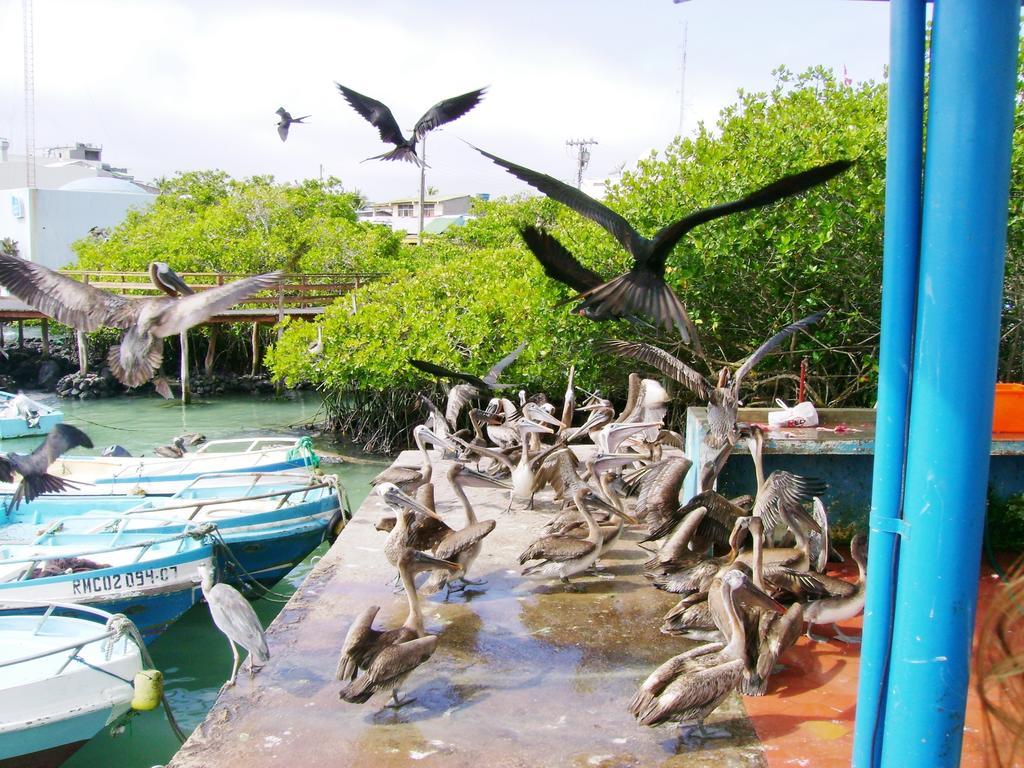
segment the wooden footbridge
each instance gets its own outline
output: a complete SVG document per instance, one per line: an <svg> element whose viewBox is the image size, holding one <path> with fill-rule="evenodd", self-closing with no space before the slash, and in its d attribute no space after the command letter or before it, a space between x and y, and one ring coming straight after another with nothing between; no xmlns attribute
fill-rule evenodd
<svg viewBox="0 0 1024 768"><path fill-rule="evenodd" d="M379 273L296 273L284 275L278 286L255 295L231 309L209 318L204 324L251 323L253 351L252 373L256 372L260 361L258 326L279 323L286 317L313 320L338 298L349 296L353 313L357 308L355 291L361 286L379 277ZM160 289L152 283L148 272L131 272L76 270L63 270L63 274L98 288L120 295L139 298L161 294ZM0 298L0 323L19 322L19 343L22 339L20 320L37 319L42 321L43 354L49 353L49 317L4 291ZM199 292L250 276L246 274L201 272L178 273L190 287ZM183 399L188 399L188 334L182 334L182 379ZM81 373L87 372L87 359L84 333L78 332L78 350ZM216 334L211 337L205 367L207 372L211 371L216 347Z"/></svg>

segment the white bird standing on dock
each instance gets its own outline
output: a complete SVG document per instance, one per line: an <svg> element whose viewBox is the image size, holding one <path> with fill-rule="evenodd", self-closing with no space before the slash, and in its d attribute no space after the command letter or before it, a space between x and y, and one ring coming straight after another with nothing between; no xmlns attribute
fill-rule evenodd
<svg viewBox="0 0 1024 768"><path fill-rule="evenodd" d="M231 647L233 658L232 674L224 687L230 687L235 684L238 670L240 666L240 658L236 644L243 646L249 653L249 673L251 678L257 670L271 659L263 628L252 606L235 588L223 583L214 583L214 576L212 568L206 564L198 567L201 579L201 587L215 625L227 638Z"/></svg>
<svg viewBox="0 0 1024 768"><path fill-rule="evenodd" d="M114 294L78 281L16 256L0 253L0 283L18 298L61 323L81 331L92 332L104 326L124 330L120 344L110 346L107 360L116 378L125 386L136 387L148 382L159 369L163 358L163 338L179 334L258 292L274 286L280 281L281 273L277 272L247 278L179 298L168 296L133 298ZM176 282L168 288L173 271L168 268L161 273L158 263L150 272L153 283L163 291L185 293Z"/></svg>

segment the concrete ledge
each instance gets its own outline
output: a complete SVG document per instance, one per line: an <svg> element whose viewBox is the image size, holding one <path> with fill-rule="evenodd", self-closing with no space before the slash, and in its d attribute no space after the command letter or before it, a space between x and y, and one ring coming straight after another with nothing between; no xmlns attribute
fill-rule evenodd
<svg viewBox="0 0 1024 768"><path fill-rule="evenodd" d="M661 662L693 644L658 633L662 614L675 603L674 596L653 590L639 573L646 554L635 546L637 534L626 534L603 564L602 577L583 577L583 593L565 593L560 586L521 577L516 559L554 509L549 492L538 496L538 511L501 514L507 497L497 491L469 488L479 518L499 520L470 576L487 578L488 584L444 603L438 595L423 600L427 629L441 638L434 657L410 676L404 691L418 700L397 712L382 710L383 695L364 705L348 705L337 697L342 684L333 679L337 656L352 619L370 603L382 606L375 625L395 626L405 618L405 600L388 585L394 575L381 550L384 538L372 525L384 504L372 494L268 631L272 660L252 681L241 675L237 687L221 696L205 720L170 764L175 768L257 768L261 766L498 766L763 766L762 752L738 696L734 696L708 720L734 734L691 749L678 743L675 728L648 729L638 726L626 708L640 682ZM463 525L463 512L444 477L449 462L436 462L434 473L438 511L456 527ZM406 452L397 463L416 465L416 454Z"/></svg>

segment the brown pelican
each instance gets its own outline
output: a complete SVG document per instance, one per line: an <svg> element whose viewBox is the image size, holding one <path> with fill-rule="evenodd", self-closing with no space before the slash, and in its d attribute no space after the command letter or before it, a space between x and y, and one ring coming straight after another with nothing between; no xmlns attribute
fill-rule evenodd
<svg viewBox="0 0 1024 768"><path fill-rule="evenodd" d="M701 488L708 489L713 486L714 476L704 477L704 465L717 466L719 455L724 451L730 451L738 438L737 418L740 402L740 389L745 378L755 366L789 336L818 322L826 313L820 311L792 323L768 339L739 365L729 382L729 369L725 366L719 371L717 382L713 383L694 369L662 349L646 343L609 340L601 343L601 347L619 356L635 359L655 367L665 375L687 387L707 404L708 431L703 440L707 453L703 458Z"/></svg>
<svg viewBox="0 0 1024 768"><path fill-rule="evenodd" d="M567 301L583 300L576 310L595 319L644 314L669 330L675 324L684 342L699 347L696 331L685 311L684 305L664 280L667 258L679 241L696 226L730 214L762 207L807 190L832 178L850 167L850 161L839 161L787 176L755 191L740 199L700 210L662 228L650 239L643 237L619 214L574 187L546 175L512 163L482 150L477 151L523 181L606 229L634 259L633 268L627 273L608 282L581 264L549 234L537 245L528 238L527 243L547 272L580 292Z"/></svg>
<svg viewBox="0 0 1024 768"><path fill-rule="evenodd" d="M655 464L650 464L635 471L631 476L636 478L639 484L639 496L633 513L640 521L645 522L652 531L675 514L679 506L680 491L684 480L692 465L691 461L684 456L667 458Z"/></svg>
<svg viewBox="0 0 1024 768"><path fill-rule="evenodd" d="M705 728L704 721L741 682L746 663L746 631L736 604L740 599L778 612L782 608L753 585L745 574L737 570L730 570L718 579L718 589L727 624L728 643L710 643L671 658L656 669L641 686L630 705L630 711L642 725L654 726L667 722L696 725L697 735L704 738L731 735L720 731L712 732Z"/></svg>
<svg viewBox="0 0 1024 768"><path fill-rule="evenodd" d="M527 436L533 432L551 434L554 430L525 418L519 421L516 427L520 435L521 448L519 461L515 462L502 452L469 444L457 439L456 441L472 452L492 459L507 467L511 474L511 484L509 504L505 511L511 510L514 502L518 501L532 507L533 496L539 488L538 478L527 448Z"/></svg>
<svg viewBox="0 0 1024 768"><path fill-rule="evenodd" d="M740 543L747 530L751 517L736 519L730 539L730 552L720 557L710 557L695 561L686 561L679 566L658 563L657 567L647 569L644 573L654 577L653 584L658 588L670 592L687 594L707 592L712 581L733 567L740 555Z"/></svg>
<svg viewBox="0 0 1024 768"><path fill-rule="evenodd" d="M479 487L495 487L494 483L486 476L469 469L458 462L454 462L448 471L447 477L462 505L466 516L466 526L458 531L454 530L444 536L433 549L433 554L443 560L458 563L459 570L451 572L436 569L424 585L424 594L434 594L442 588L446 589L446 599L452 590L452 580L460 581L459 590L468 585L481 585L484 581L471 581L465 577L482 548L482 540L493 531L496 524L494 520L478 522L473 508L463 488L463 484L475 484Z"/></svg>
<svg viewBox="0 0 1024 768"><path fill-rule="evenodd" d="M390 630L374 630L371 624L379 611L379 606L370 606L356 618L347 633L338 662L336 676L338 680L351 681L355 679L360 669L367 670L383 650L426 636L422 612L413 577L414 564L421 559L421 553L407 547L398 559L398 571L406 592L409 610L403 626Z"/></svg>
<svg viewBox="0 0 1024 768"><path fill-rule="evenodd" d="M108 353L108 363L117 379L127 387L136 387L150 380L161 365L163 354L163 338L176 335L260 291L276 285L282 274L278 272L247 278L179 298L163 297L132 298L116 295L77 281L37 264L6 254L0 254L0 283L21 300L63 324L89 333L105 326L124 330L120 344L112 345ZM151 275L162 290L167 290L163 282L167 278L151 265Z"/></svg>
<svg viewBox="0 0 1024 768"><path fill-rule="evenodd" d="M292 124L304 124L305 119L312 115L307 115L299 117L292 117L290 113L283 107L279 107L276 112L280 119L277 124L277 132L282 142L287 140L289 129Z"/></svg>
<svg viewBox="0 0 1024 768"><path fill-rule="evenodd" d="M429 482L432 476L433 465L427 447L428 443L437 445L454 450L454 447L448 439L441 436L432 431L424 425L418 425L413 430L413 438L422 455L422 462L420 468L392 465L370 480L370 485L377 486L387 483L393 483L406 492L412 491L424 483Z"/></svg>
<svg viewBox="0 0 1024 768"><path fill-rule="evenodd" d="M410 528L414 513L439 521L444 528L449 528L427 508L405 494L396 485L384 482L376 487L377 492L389 507L395 510L397 514L396 524L387 537L384 547L385 556L396 569L406 550L415 544L414 531ZM414 573L437 569L451 570L455 564L435 558L420 552L420 556L410 565Z"/></svg>
<svg viewBox="0 0 1024 768"><path fill-rule="evenodd" d="M422 371L440 378L458 379L468 382L482 392L512 387L516 385L498 383L498 379L503 371L517 359L527 345L525 341L514 350L496 363L482 378L472 374L455 371L433 363L414 359L408 359L410 364Z"/></svg>
<svg viewBox="0 0 1024 768"><path fill-rule="evenodd" d="M324 344L322 330L323 332L322 324L318 323L317 326L317 338L315 342L311 342L307 347L307 353L313 357L319 357L323 352L324 348Z"/></svg>
<svg viewBox="0 0 1024 768"><path fill-rule="evenodd" d="M383 103L354 91L338 83L334 83L346 100L362 117L379 130L381 141L397 145L395 150L367 159L404 160L419 165L423 165L415 150L416 143L423 140L428 132L444 124L454 121L475 107L480 101L486 89L482 88L462 95L446 99L432 106L415 124L411 139L405 138L390 109Z"/></svg>
<svg viewBox="0 0 1024 768"><path fill-rule="evenodd" d="M858 639L844 634L839 628L837 622L851 618L863 612L865 599L865 584L867 557L867 537L862 534L856 534L850 544L851 555L858 566L858 580L854 590L850 595L825 598L807 603L802 616L807 624L807 635L813 639L821 640L810 633L814 624L832 623L836 638L845 643L857 643Z"/></svg>
<svg viewBox="0 0 1024 768"><path fill-rule="evenodd" d="M74 483L47 473L48 468L65 452L77 446L92 448L93 444L88 436L77 428L67 424L57 424L47 435L43 442L29 454L9 453L0 456L0 482L14 482L14 472L22 476L13 493L9 509L14 510L23 500L30 502L43 493L54 493L63 491L70 487L77 487Z"/></svg>
<svg viewBox="0 0 1024 768"><path fill-rule="evenodd" d="M171 444L167 445L157 446L154 450L154 454L161 457L170 458L181 458L187 451L186 444L186 440L184 436L175 437Z"/></svg>
<svg viewBox="0 0 1024 768"><path fill-rule="evenodd" d="M587 506L586 491L582 488L577 488L573 498L575 505L586 521L589 533L585 540L569 535L548 535L540 537L529 545L519 558L519 562L522 566L531 561L539 561L526 567L522 571L523 575L532 575L550 578L558 577L568 590L574 589L569 580L571 576L584 572L592 567L601 553L602 533Z"/></svg>

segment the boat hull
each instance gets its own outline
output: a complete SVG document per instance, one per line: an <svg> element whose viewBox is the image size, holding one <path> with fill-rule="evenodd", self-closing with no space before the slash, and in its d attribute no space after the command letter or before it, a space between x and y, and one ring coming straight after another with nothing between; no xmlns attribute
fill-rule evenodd
<svg viewBox="0 0 1024 768"><path fill-rule="evenodd" d="M200 581L199 566L213 564L213 547L209 544L197 544L181 552L132 563L82 572L0 583L0 609L18 611L18 603L8 601L53 601L85 605L113 613L123 613L134 621L148 644L197 602L201 593L198 587ZM54 556L66 556L74 548L67 546L71 538L101 539L103 537L60 537L62 545ZM89 556L101 563L104 552ZM90 548L82 544L82 551L97 551L97 547Z"/></svg>
<svg viewBox="0 0 1024 768"><path fill-rule="evenodd" d="M57 606L62 613L39 615L39 607L22 606L18 614L5 613L0 618L0 701L0 766L41 766L58 765L102 728L116 721L129 710L133 695L133 678L142 668L141 652L135 643L123 634L115 637L101 621L81 618L82 613L71 605Z"/></svg>

